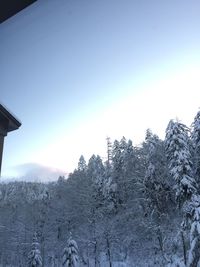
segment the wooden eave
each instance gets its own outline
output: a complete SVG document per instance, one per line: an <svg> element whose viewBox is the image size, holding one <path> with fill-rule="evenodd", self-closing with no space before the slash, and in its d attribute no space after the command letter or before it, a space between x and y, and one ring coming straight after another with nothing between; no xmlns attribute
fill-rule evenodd
<svg viewBox="0 0 200 267"><path fill-rule="evenodd" d="M6 131L8 132L16 130L21 126L21 122L6 108L1 104L0 105L0 123L5 124L6 126Z"/></svg>

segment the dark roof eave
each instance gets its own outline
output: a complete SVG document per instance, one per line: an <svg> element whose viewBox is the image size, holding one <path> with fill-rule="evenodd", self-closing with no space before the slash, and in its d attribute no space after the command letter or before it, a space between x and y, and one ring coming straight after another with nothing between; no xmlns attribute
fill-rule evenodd
<svg viewBox="0 0 200 267"><path fill-rule="evenodd" d="M12 131L18 129L21 125L22 123L6 108L1 104L0 105L0 111L6 119L8 119L9 122L8 131Z"/></svg>
<svg viewBox="0 0 200 267"><path fill-rule="evenodd" d="M6 20L15 15L32 4L38 0L0 0L0 23L2 23Z"/></svg>

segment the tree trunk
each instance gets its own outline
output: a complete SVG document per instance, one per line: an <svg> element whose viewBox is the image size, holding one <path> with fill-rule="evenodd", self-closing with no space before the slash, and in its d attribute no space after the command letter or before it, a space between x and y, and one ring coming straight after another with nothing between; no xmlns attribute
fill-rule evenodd
<svg viewBox="0 0 200 267"><path fill-rule="evenodd" d="M94 266L97 267L97 240L95 240L94 245L94 255L95 259Z"/></svg>
<svg viewBox="0 0 200 267"><path fill-rule="evenodd" d="M109 267L112 267L111 255L110 244L108 237L106 237L107 249L108 259L109 263Z"/></svg>
<svg viewBox="0 0 200 267"><path fill-rule="evenodd" d="M184 263L186 266L187 262L187 251L184 237L183 231L181 231L181 237L183 248Z"/></svg>
<svg viewBox="0 0 200 267"><path fill-rule="evenodd" d="M89 245L87 243L87 266L89 267L90 266L89 253Z"/></svg>

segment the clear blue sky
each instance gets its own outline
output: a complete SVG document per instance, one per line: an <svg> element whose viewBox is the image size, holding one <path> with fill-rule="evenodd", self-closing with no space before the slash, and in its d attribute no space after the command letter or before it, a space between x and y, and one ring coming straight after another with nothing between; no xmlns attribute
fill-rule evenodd
<svg viewBox="0 0 200 267"><path fill-rule="evenodd" d="M200 89L199 73L200 69L200 1L176 0L161 1L157 0L57 0L39 0L34 4L0 25L0 65L1 69L0 76L1 85L0 92L0 101L12 110L22 121L22 126L20 130L9 134L5 141L3 165L3 175L9 175L11 169L16 166L28 163L38 163L70 171L74 168L80 154L88 156L92 153L104 153L106 149L105 139L108 134L113 138L124 135L138 142L144 138L144 130L149 127L162 134L168 119L178 116L186 121L192 118L199 107ZM165 102L169 103L163 108ZM143 114L149 114L149 118Z"/></svg>

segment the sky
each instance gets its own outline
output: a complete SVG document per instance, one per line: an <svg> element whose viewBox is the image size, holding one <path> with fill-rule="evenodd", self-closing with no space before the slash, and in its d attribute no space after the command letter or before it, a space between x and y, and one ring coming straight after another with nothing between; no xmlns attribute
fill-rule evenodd
<svg viewBox="0 0 200 267"><path fill-rule="evenodd" d="M21 176L27 176L34 173L34 169L42 169L41 180L44 173L44 166L53 173L69 173L77 166L78 158L83 154L87 160L93 153L106 157L106 137L110 136L112 141L123 136L132 140L136 146L144 140L146 128L151 128L153 132L164 138L166 127L170 119L178 118L189 127L200 106L200 0L170 0L166 1L154 0L44 0L39 0L32 5L0 25L0 102L7 106L23 123L19 130L9 133L5 140L2 173L2 177Z"/></svg>

